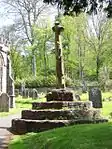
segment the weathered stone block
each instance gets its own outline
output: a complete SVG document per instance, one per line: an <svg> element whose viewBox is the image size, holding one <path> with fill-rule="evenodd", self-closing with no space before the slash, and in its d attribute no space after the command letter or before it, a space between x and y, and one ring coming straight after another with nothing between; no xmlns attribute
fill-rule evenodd
<svg viewBox="0 0 112 149"><path fill-rule="evenodd" d="M91 101L85 102L84 101L74 102L60 101L52 101L50 102L33 102L32 105L32 109L38 110L41 109L61 109L65 108L76 109L88 109L92 107L92 102Z"/></svg>
<svg viewBox="0 0 112 149"><path fill-rule="evenodd" d="M23 110L22 113L22 119L26 119L39 120L43 120L47 119L52 120L70 120L85 119L93 119L97 117L98 119L100 116L100 112L98 109L97 111L92 109L87 110L81 109L83 110Z"/></svg>
<svg viewBox="0 0 112 149"><path fill-rule="evenodd" d="M17 134L23 134L27 132L39 132L55 128L66 126L77 124L88 124L93 123L108 122L108 120L106 119L89 120L80 120L82 119L78 120L34 120L18 119L13 119L12 122L12 131L16 133Z"/></svg>
<svg viewBox="0 0 112 149"><path fill-rule="evenodd" d="M73 93L72 92L65 89L53 89L51 92L47 93L46 97L47 99L47 101L73 101Z"/></svg>
<svg viewBox="0 0 112 149"><path fill-rule="evenodd" d="M23 134L27 132L27 127L25 121L21 119L22 120L14 119L12 121L12 131L17 132L15 133Z"/></svg>

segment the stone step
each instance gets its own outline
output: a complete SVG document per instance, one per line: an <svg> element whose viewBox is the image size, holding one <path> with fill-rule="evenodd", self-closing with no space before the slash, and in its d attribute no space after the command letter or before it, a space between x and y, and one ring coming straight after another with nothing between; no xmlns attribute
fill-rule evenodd
<svg viewBox="0 0 112 149"><path fill-rule="evenodd" d="M73 92L69 90L65 89L54 89L52 90L46 94L46 97L47 101L73 101Z"/></svg>
<svg viewBox="0 0 112 149"><path fill-rule="evenodd" d="M32 109L58 109L67 108L65 107L69 108L80 109L78 108L83 109L88 109L92 107L92 102L90 101L85 101L87 102L82 101L74 102L60 101L55 102L57 101L51 101L53 102L33 102L32 105Z"/></svg>
<svg viewBox="0 0 112 149"><path fill-rule="evenodd" d="M78 120L34 120L18 119L13 119L12 122L12 131L17 134L23 134L29 132L39 132L51 129L60 127L67 126L75 124L88 124L93 123L108 122L108 120L107 119L103 119L89 120L80 120L82 119Z"/></svg>
<svg viewBox="0 0 112 149"><path fill-rule="evenodd" d="M22 119L40 120L46 120L44 119L55 120L69 120L74 119L72 120L83 119L90 119L99 118L100 116L100 111L95 109L83 110L85 109L79 110L81 109L77 110L70 110L72 109L66 110L55 110L52 109L48 110L23 110L22 113Z"/></svg>

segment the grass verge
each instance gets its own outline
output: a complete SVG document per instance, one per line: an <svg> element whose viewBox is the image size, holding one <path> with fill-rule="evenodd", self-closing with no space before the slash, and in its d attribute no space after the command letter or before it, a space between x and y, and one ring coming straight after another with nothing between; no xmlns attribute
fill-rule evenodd
<svg viewBox="0 0 112 149"><path fill-rule="evenodd" d="M102 124L76 125L68 127L60 128L44 132L40 133L30 133L22 136L18 136L13 140L11 142L9 146L9 149L50 149L112 149L112 123L104 123L106 124Z"/></svg>

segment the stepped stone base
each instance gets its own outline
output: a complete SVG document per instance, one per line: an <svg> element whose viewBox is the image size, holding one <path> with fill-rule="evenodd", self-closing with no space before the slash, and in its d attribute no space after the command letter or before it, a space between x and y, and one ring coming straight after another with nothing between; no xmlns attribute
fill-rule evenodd
<svg viewBox="0 0 112 149"><path fill-rule="evenodd" d="M75 124L85 124L96 123L105 122L109 121L105 119L87 120L80 120L82 119L78 120L34 120L18 119L13 119L12 122L12 131L17 133L18 134L24 134L28 132L39 132L51 129L60 127L67 126Z"/></svg>
<svg viewBox="0 0 112 149"><path fill-rule="evenodd" d="M18 134L23 134L29 132L39 132L43 131L60 127L67 126L75 124L86 124L93 123L108 122L108 120L106 119L101 118L100 113L100 111L93 108L92 107L92 103L91 101L85 102L80 101L76 102L73 101L73 93L70 91L69 91L62 89L54 89L46 95L47 101L48 102L36 102L32 103L32 109L34 110L23 110L22 113L21 119L13 119L12 122L12 131Z"/></svg>
<svg viewBox="0 0 112 149"><path fill-rule="evenodd" d="M72 108L76 109L74 108L79 109L88 109L92 107L92 102L90 101L86 102L82 101L78 102L74 102L62 101L57 101L59 102L55 101L51 102L53 101L49 102L33 102L32 105L32 109L38 110L41 109L57 109L68 108Z"/></svg>
<svg viewBox="0 0 112 149"><path fill-rule="evenodd" d="M70 110L66 109L68 110L23 110L22 113L22 119L38 120L47 120L45 119L54 120L70 120L85 119L83 120L88 119L95 119L100 117L100 111L98 110L90 109L84 110L85 109L80 110L82 109L77 110L79 109L75 110Z"/></svg>

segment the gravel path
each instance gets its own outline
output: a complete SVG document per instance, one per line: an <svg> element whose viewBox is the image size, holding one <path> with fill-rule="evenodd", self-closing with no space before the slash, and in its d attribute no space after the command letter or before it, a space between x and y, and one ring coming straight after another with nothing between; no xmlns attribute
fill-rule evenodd
<svg viewBox="0 0 112 149"><path fill-rule="evenodd" d="M20 117L20 113L17 114L13 115L10 115L6 117L0 117L0 149L7 149L8 147L8 143L12 136L11 132L7 130L11 127L11 120L14 118L19 118Z"/></svg>

